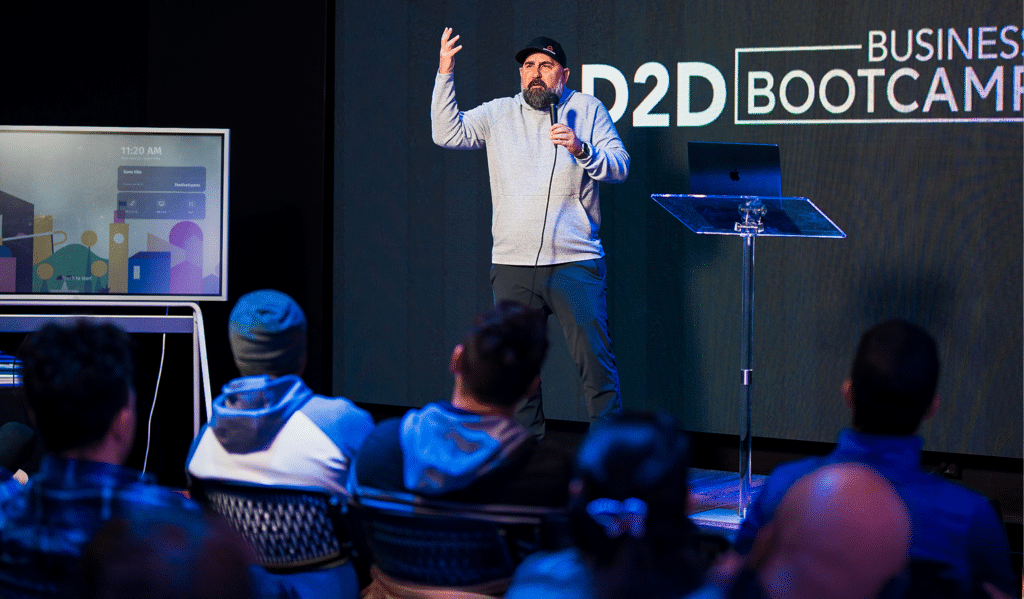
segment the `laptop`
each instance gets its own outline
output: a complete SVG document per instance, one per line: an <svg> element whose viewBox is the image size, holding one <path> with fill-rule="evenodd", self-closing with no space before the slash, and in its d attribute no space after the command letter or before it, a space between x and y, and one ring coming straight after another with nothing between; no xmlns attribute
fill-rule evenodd
<svg viewBox="0 0 1024 599"><path fill-rule="evenodd" d="M688 158L690 173L690 194L777 197L782 196L780 156L777 144L702 142L689 141L688 146Z"/></svg>

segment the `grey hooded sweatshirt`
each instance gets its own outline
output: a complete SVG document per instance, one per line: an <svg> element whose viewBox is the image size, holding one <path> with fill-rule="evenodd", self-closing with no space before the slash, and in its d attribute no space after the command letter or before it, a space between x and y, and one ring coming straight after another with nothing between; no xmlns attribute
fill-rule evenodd
<svg viewBox="0 0 1024 599"><path fill-rule="evenodd" d="M527 104L520 93L512 97L498 98L465 112L460 111L455 99L454 75L437 73L431 103L432 137L437 145L452 149L473 149L486 148L492 199L492 264L525 266L561 264L599 258L604 255L599 236L600 214L598 182L618 183L627 179L629 156L604 105L595 97L568 89L564 90L557 106L558 121L572 128L579 139L590 147L590 155L582 160L573 157L565 147L555 145L549 140L550 119L548 110L536 110ZM547 202L549 179L551 183L550 206Z"/></svg>

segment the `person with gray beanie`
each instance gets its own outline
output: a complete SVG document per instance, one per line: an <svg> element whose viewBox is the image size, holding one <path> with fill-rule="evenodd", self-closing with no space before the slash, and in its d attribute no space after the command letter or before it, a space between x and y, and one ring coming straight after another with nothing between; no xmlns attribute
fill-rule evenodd
<svg viewBox="0 0 1024 599"><path fill-rule="evenodd" d="M288 295L274 290L260 290L241 296L230 314L228 331L233 357L241 376L227 383L212 403L212 416L192 444L187 461L187 472L192 478L233 480L256 485L315 487L337 494L344 494L350 465L374 426L371 416L344 397L325 397L314 393L300 377L306 364L307 322L301 307ZM269 574L265 578L290 597L358 597L358 581L351 563L330 568L286 575Z"/></svg>

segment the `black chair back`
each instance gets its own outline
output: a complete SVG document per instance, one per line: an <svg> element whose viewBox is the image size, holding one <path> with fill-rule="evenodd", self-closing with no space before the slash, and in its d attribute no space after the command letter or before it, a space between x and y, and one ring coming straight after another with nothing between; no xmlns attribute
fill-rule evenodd
<svg viewBox="0 0 1024 599"><path fill-rule="evenodd" d="M192 482L191 492L195 499L227 520L234 529L249 543L256 555L257 563L269 571L286 572L313 569L345 561L349 556L351 537L343 518L343 499L320 489L264 486L231 481L206 479Z"/></svg>
<svg viewBox="0 0 1024 599"><path fill-rule="evenodd" d="M471 586L510 578L521 560L537 549L554 547L567 520L565 511L560 509L498 505L473 505L429 500L405 493L390 493L373 489L360 488L350 500L349 505L354 530L368 557L381 572L397 580L431 586L454 587Z"/></svg>

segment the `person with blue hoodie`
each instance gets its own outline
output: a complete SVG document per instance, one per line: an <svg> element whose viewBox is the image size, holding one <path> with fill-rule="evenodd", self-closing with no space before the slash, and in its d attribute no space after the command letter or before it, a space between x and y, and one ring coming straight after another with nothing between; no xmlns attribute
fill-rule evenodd
<svg viewBox="0 0 1024 599"><path fill-rule="evenodd" d="M307 322L301 307L288 295L275 290L259 290L240 297L229 317L229 337L234 360L242 376L227 383L212 403L212 415L193 443L187 461L188 475L198 479L222 479L261 485L313 487L344 495L350 466L374 424L371 416L344 397L325 397L314 393L301 378L307 358ZM291 574L266 574L261 580L265 596L357 598L360 584L350 562L323 569Z"/></svg>
<svg viewBox="0 0 1024 599"><path fill-rule="evenodd" d="M430 498L463 503L566 507L572 468L571 456L548 440L537 440L515 417L516 407L539 382L540 369L548 347L545 313L512 301L502 301L478 315L461 343L453 350L449 364L455 382L450 400L409 410L403 417L382 421L367 438L353 471L351 483L357 492L363 488L410 493ZM375 592L381 573L374 572L375 579L363 597L386 596Z"/></svg>

